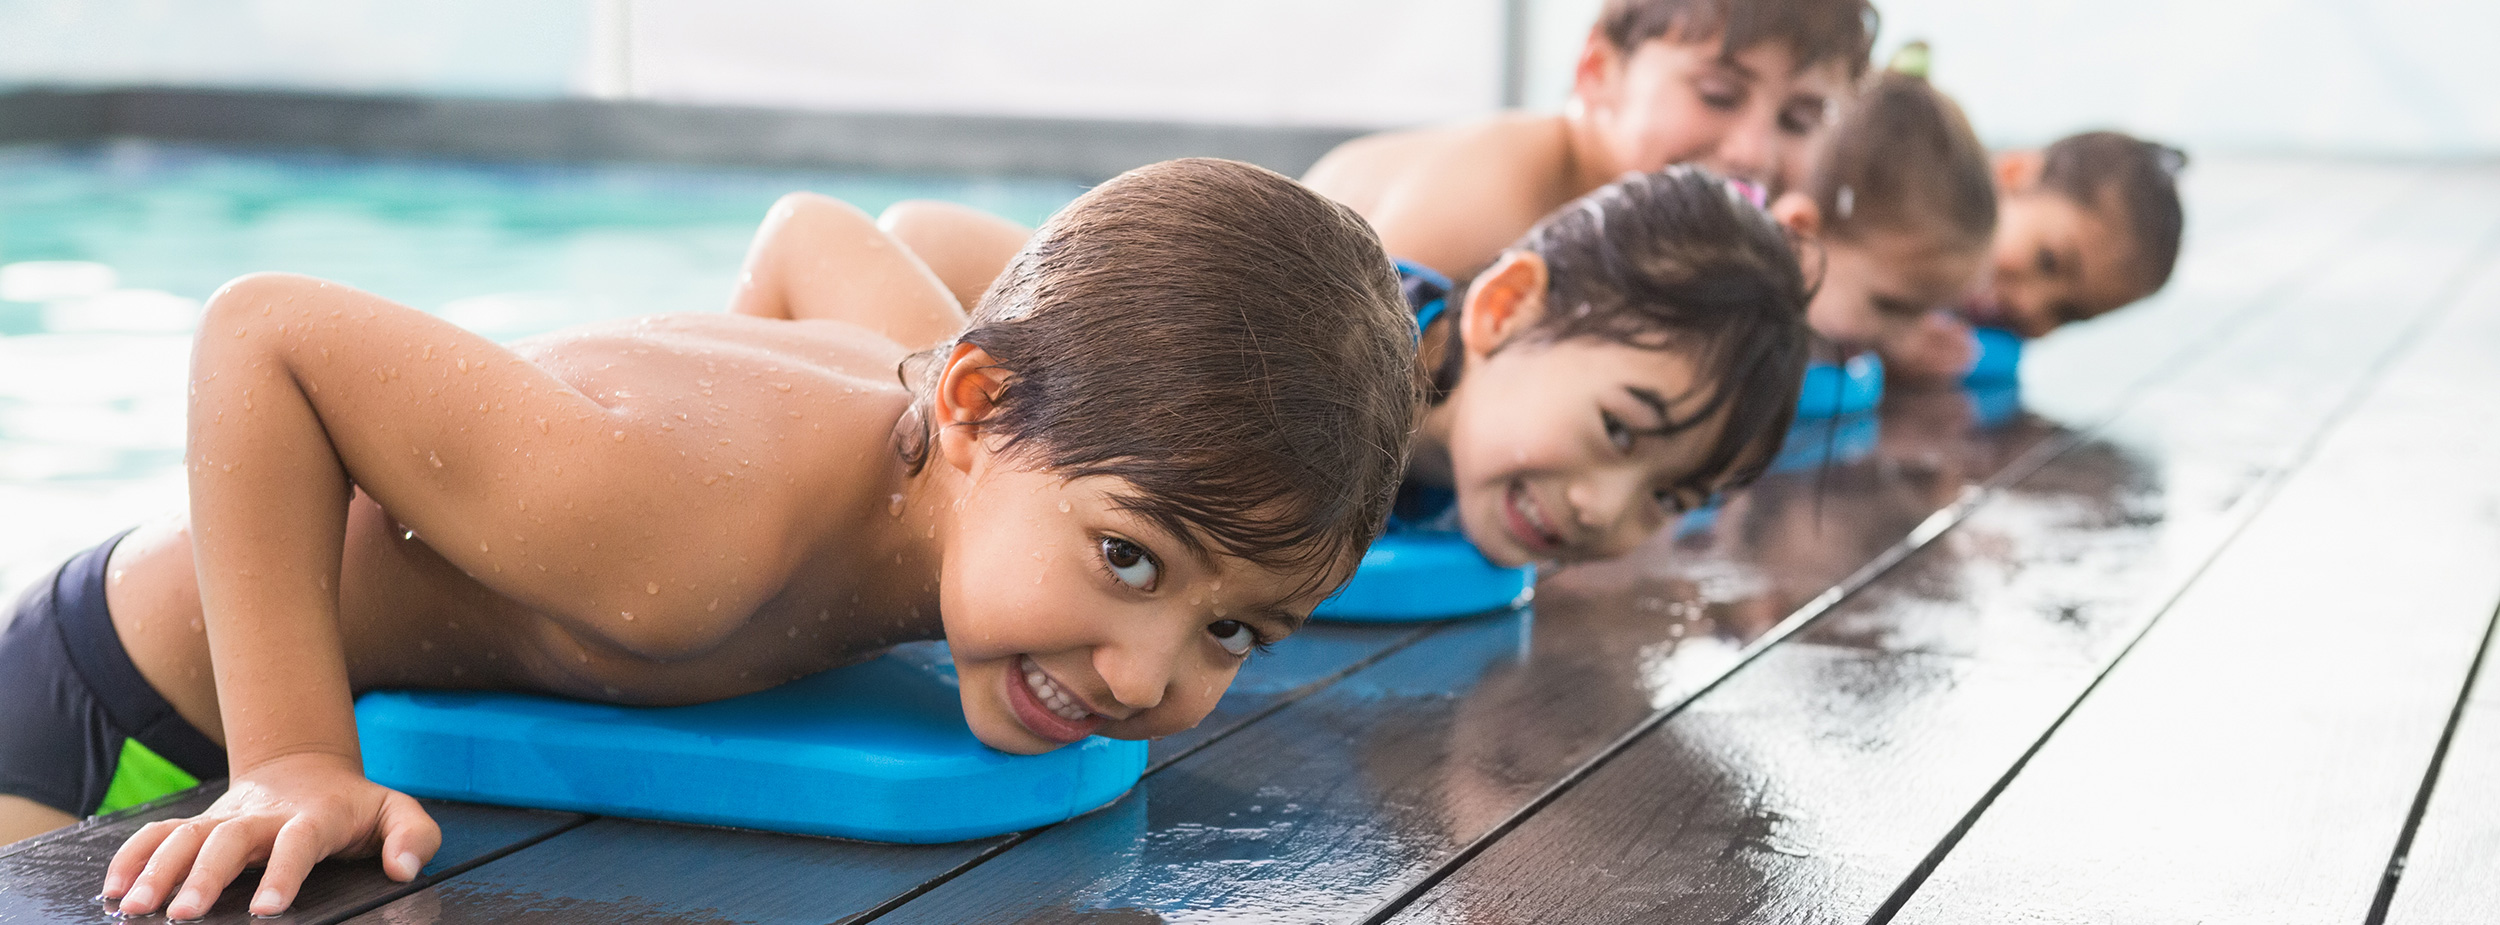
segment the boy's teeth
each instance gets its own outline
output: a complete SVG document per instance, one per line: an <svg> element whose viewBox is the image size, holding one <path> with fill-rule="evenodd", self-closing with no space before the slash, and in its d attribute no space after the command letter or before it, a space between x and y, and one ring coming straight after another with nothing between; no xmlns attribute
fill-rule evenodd
<svg viewBox="0 0 2500 925"><path fill-rule="evenodd" d="M1054 713L1071 721L1084 720L1091 713L1075 702L1073 697L1058 688L1045 673L1034 667L1024 673L1030 689L1042 703Z"/></svg>

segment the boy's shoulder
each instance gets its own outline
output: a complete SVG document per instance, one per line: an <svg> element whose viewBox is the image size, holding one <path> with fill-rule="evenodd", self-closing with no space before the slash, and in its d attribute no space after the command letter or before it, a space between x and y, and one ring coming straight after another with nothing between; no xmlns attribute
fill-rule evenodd
<svg viewBox="0 0 2500 925"><path fill-rule="evenodd" d="M1467 123L1369 136L1346 143L1314 167L1307 180L1315 189L1348 204L1372 222L1392 256L1414 260L1458 276L1483 266L1538 220L1576 194L1568 137L1561 117L1513 113Z"/></svg>
<svg viewBox="0 0 2500 925"><path fill-rule="evenodd" d="M1421 193L1459 194L1464 186L1482 185L1549 184L1568 170L1568 147L1559 116L1507 113L1475 121L1371 134L1342 143L1313 166L1304 178L1307 185L1367 215L1391 196Z"/></svg>

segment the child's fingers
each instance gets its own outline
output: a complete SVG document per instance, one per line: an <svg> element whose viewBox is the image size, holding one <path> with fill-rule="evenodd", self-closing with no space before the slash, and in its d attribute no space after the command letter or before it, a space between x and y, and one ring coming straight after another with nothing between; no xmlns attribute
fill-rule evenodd
<svg viewBox="0 0 2500 925"><path fill-rule="evenodd" d="M206 838L180 890L165 907L165 917L170 920L194 919L204 916L229 883L242 873L244 867L265 857L278 822L270 817L245 816L227 820L217 825Z"/></svg>
<svg viewBox="0 0 2500 925"><path fill-rule="evenodd" d="M382 859L386 875L403 882L414 879L439 848L442 838L440 827L414 798L393 790L384 799L379 827L382 834Z"/></svg>
<svg viewBox="0 0 2500 925"><path fill-rule="evenodd" d="M303 880L314 865L331 853L331 848L321 837L318 824L306 817L298 816L279 829L272 843L263 875L249 907L250 913L257 916L277 915L291 906Z"/></svg>
<svg viewBox="0 0 2500 925"><path fill-rule="evenodd" d="M161 820L144 825L126 840L109 863L101 892L105 897L118 899L125 896L156 849L177 826L181 824L181 820Z"/></svg>
<svg viewBox="0 0 2500 925"><path fill-rule="evenodd" d="M189 871L207 834L215 827L215 821L196 817L175 824L165 835L121 902L120 909L131 914L146 914L153 911Z"/></svg>

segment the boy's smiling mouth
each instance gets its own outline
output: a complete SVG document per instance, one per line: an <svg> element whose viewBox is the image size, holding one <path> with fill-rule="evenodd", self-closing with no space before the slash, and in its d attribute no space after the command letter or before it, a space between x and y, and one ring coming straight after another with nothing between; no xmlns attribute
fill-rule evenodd
<svg viewBox="0 0 2500 925"><path fill-rule="evenodd" d="M1070 744L1086 738L1110 719L1094 712L1076 695L1039 667L1031 657L1020 655L1003 679L1010 711L1027 731L1042 739L1061 744Z"/></svg>
<svg viewBox="0 0 2500 925"><path fill-rule="evenodd" d="M1502 510L1506 526L1523 547L1535 558L1549 558L1566 544L1566 538L1549 523L1542 507L1520 482L1514 481L1506 494Z"/></svg>

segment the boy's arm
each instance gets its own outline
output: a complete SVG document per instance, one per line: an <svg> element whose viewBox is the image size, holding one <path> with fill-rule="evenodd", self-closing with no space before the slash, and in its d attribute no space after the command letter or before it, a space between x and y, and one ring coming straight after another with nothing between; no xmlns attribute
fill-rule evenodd
<svg viewBox="0 0 2500 925"><path fill-rule="evenodd" d="M793 320L839 320L865 327L913 349L935 345L961 330L965 314L943 280L854 206L829 197L805 192L786 195L771 209L752 243L730 309L734 313Z"/></svg>
<svg viewBox="0 0 2500 925"><path fill-rule="evenodd" d="M961 305L970 310L1031 238L1034 230L969 206L934 200L910 200L890 206L877 218L877 226L906 246L939 277Z"/></svg>
<svg viewBox="0 0 2500 925"><path fill-rule="evenodd" d="M299 277L260 275L237 280L212 296L195 339L186 458L199 585L231 771L229 790L198 818L152 823L131 837L109 865L103 892L123 898L123 911L144 915L171 896L168 918L197 918L246 865L266 864L251 911L272 914L290 905L306 871L324 857L380 851L389 876L409 880L439 845L441 833L413 799L363 779L339 618L339 593L347 508L352 487L362 487L460 569L483 579L514 579L528 564L557 565L528 598L592 600L598 588L567 585L562 548L579 548L582 528L552 516L540 527L518 509L536 503L544 513L600 485L664 481L650 458L676 451L653 440L624 441L608 410L505 348L430 316L342 286ZM681 507L677 499L651 497L640 503Z"/></svg>

